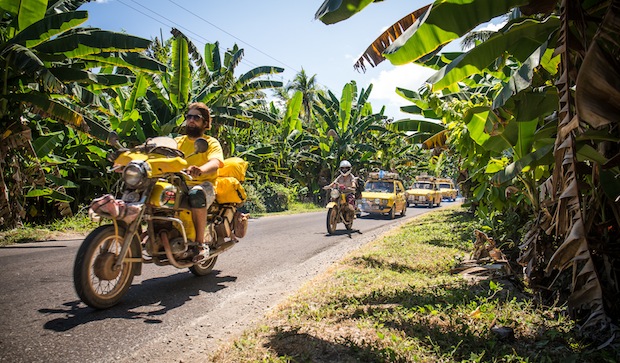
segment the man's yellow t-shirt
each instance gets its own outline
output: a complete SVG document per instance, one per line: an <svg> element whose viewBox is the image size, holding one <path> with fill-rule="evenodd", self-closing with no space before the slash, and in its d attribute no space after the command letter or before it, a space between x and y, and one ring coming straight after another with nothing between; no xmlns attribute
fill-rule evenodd
<svg viewBox="0 0 620 363"><path fill-rule="evenodd" d="M218 140L210 136L205 135L201 136L206 139L208 143L208 148L206 152L192 155L194 152L194 141L189 139L186 134L175 138L179 149L183 152L186 157L186 161L191 165L199 166L203 165L212 159L217 159L220 163L220 167L222 167L224 159L222 148ZM206 181L214 182L217 177L217 172L209 174L203 174L188 181L188 185L192 186L201 184Z"/></svg>

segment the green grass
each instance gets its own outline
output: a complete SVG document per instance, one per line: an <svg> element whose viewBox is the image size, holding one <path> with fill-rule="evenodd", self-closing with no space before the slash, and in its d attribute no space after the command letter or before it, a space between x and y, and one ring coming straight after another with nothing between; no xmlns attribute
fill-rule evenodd
<svg viewBox="0 0 620 363"><path fill-rule="evenodd" d="M580 338L572 321L567 318L564 307L539 307L509 280L488 280L475 283L465 281L460 274L450 274L450 269L472 251L474 223L464 209L457 208L433 212L414 220L402 228L363 247L333 266L324 274L307 283L304 288L275 309L259 323L231 343L223 346L209 358L214 362L512 362L613 362L618 360L618 354L611 349L595 350L593 344ZM494 326L511 328L515 337L503 340L490 330Z"/></svg>
<svg viewBox="0 0 620 363"><path fill-rule="evenodd" d="M25 224L23 227L5 231L0 231L0 246L4 246L19 243L24 243L38 241L43 241L61 238L73 235L85 235L93 229L97 227L99 223L95 223L90 220L85 212L81 212L71 217L53 221L45 225L39 225Z"/></svg>

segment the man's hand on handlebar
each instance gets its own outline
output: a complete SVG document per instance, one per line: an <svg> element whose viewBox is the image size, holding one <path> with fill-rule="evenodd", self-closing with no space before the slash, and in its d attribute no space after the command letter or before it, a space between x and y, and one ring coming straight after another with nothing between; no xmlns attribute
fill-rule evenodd
<svg viewBox="0 0 620 363"><path fill-rule="evenodd" d="M190 176L195 177L200 176L202 173L202 171L200 167L194 165L190 165L187 170L187 172Z"/></svg>

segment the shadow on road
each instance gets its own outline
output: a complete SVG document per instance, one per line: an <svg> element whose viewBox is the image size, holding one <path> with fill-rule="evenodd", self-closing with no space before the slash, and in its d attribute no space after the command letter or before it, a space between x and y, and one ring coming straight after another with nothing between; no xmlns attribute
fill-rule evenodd
<svg viewBox="0 0 620 363"><path fill-rule="evenodd" d="M236 281L237 277L231 276L218 276L222 271L215 270L209 276L201 277L196 277L187 272L182 272L172 275L145 280L138 284L132 286L119 304L106 310L99 310L86 306L79 300L67 302L63 304L67 308L42 308L38 310L41 314L60 317L47 321L44 325L44 329L60 332L65 332L85 323L110 319L121 319L142 320L148 324L157 324L163 322L158 317L182 305L193 297L198 296L201 291L213 293L226 288L225 283Z"/></svg>
<svg viewBox="0 0 620 363"><path fill-rule="evenodd" d="M355 229L349 230L343 229L345 230L337 230L332 234L327 233L325 236L330 237L337 236L348 235L350 239L351 237L352 239L352 234L356 233L359 234L364 234L359 230Z"/></svg>

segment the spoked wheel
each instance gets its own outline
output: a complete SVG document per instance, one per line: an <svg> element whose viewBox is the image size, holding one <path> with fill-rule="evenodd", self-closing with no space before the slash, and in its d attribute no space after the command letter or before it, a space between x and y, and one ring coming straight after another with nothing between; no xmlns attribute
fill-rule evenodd
<svg viewBox="0 0 620 363"><path fill-rule="evenodd" d="M132 262L123 262L118 270L113 268L121 249L125 231L119 228L119 236L115 236L115 229L113 225L105 225L97 228L87 236L78 250L74 265L73 275L76 292L82 301L93 308L102 309L108 308L118 303L132 283L134 276Z"/></svg>
<svg viewBox="0 0 620 363"><path fill-rule="evenodd" d="M389 218L391 219L395 219L396 214L395 205L393 205L389 213Z"/></svg>
<svg viewBox="0 0 620 363"><path fill-rule="evenodd" d="M405 204L400 214L402 218L403 217L406 215L407 208L407 205Z"/></svg>
<svg viewBox="0 0 620 363"><path fill-rule="evenodd" d="M338 211L334 208L330 208L328 211L326 220L327 230L328 234L333 234L335 233L338 222Z"/></svg>
<svg viewBox="0 0 620 363"><path fill-rule="evenodd" d="M190 267L189 268L190 272L197 276L203 276L207 275L211 273L214 267L217 260L218 256L209 259L199 264L194 265Z"/></svg>

